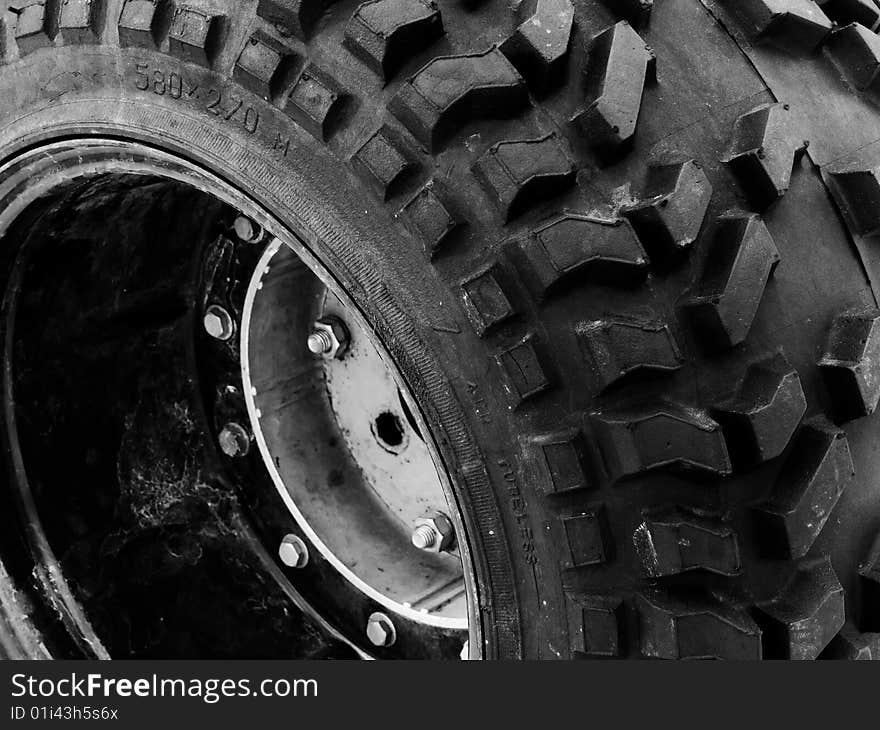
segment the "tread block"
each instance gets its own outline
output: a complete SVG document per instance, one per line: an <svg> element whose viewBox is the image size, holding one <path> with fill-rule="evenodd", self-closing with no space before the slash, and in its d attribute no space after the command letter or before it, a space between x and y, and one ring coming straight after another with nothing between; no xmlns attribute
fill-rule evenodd
<svg viewBox="0 0 880 730"><path fill-rule="evenodd" d="M754 214L729 213L720 217L696 294L684 306L694 326L703 338L704 345L711 350L719 350L737 345L745 339L755 318L768 281L780 259L775 243L761 218Z"/></svg>
<svg viewBox="0 0 880 730"><path fill-rule="evenodd" d="M224 16L207 12L203 7L174 2L168 32L169 49L175 55L184 60L209 66L214 62L219 39L226 21Z"/></svg>
<svg viewBox="0 0 880 730"><path fill-rule="evenodd" d="M846 221L851 232L858 235L869 236L880 232L880 176L880 160L856 157L828 167L825 171L831 192Z"/></svg>
<svg viewBox="0 0 880 730"><path fill-rule="evenodd" d="M788 50L800 53L810 53L819 46L831 30L832 24L830 20L813 0L723 0L728 4L742 11L749 23L751 35L762 40L767 40Z"/></svg>
<svg viewBox="0 0 880 730"><path fill-rule="evenodd" d="M99 10L99 2L95 0L66 0L60 5L59 27L64 37L65 43L96 43L98 39L95 17Z"/></svg>
<svg viewBox="0 0 880 730"><path fill-rule="evenodd" d="M828 55L850 84L857 90L863 92L876 93L880 92L880 80L877 75L880 70L880 36L859 23L853 23L833 32L825 46Z"/></svg>
<svg viewBox="0 0 880 730"><path fill-rule="evenodd" d="M552 133L541 138L529 140L506 140L495 144L475 162L472 168L475 176L500 210L505 221L509 221L537 202L552 197L575 183L575 167L556 135Z"/></svg>
<svg viewBox="0 0 880 730"><path fill-rule="evenodd" d="M861 578L862 598L862 618L863 628L870 631L880 631L880 533L877 534L865 558L859 566L859 574Z"/></svg>
<svg viewBox="0 0 880 730"><path fill-rule="evenodd" d="M325 10L331 6L337 0L259 0L257 15L303 41L308 39L312 29Z"/></svg>
<svg viewBox="0 0 880 730"><path fill-rule="evenodd" d="M604 563L610 559L610 546L607 527L605 523L604 508L601 504L575 515L562 520L567 543L570 553L570 559L564 562L564 567L573 568L592 566Z"/></svg>
<svg viewBox="0 0 880 730"><path fill-rule="evenodd" d="M409 57L425 49L444 33L440 12L434 0L372 0L359 5L346 27L343 45L387 83Z"/></svg>
<svg viewBox="0 0 880 730"><path fill-rule="evenodd" d="M685 659L708 658L734 660L758 660L762 657L761 632L758 626L747 612L705 600L679 600L655 592L642 594L637 597L640 628L640 647L642 656L663 659Z"/></svg>
<svg viewBox="0 0 880 730"><path fill-rule="evenodd" d="M157 11L160 0L126 0L121 13L118 26L120 42L123 46L158 46L165 39L159 35Z"/></svg>
<svg viewBox="0 0 880 730"><path fill-rule="evenodd" d="M432 180L427 183L401 210L416 231L421 237L427 253L433 258L439 251L449 235L462 223L445 200L445 196L441 186Z"/></svg>
<svg viewBox="0 0 880 730"><path fill-rule="evenodd" d="M571 36L574 17L574 9L570 0L537 0L534 12L530 17L520 24L516 31L500 46L501 50L528 81L533 88L540 92L545 91L561 79L565 69L565 63Z"/></svg>
<svg viewBox="0 0 880 730"><path fill-rule="evenodd" d="M825 353L818 363L831 396L835 420L846 421L872 414L880 401L880 309L869 308L845 313L837 317L832 325L827 341Z"/></svg>
<svg viewBox="0 0 880 730"><path fill-rule="evenodd" d="M376 131L354 154L351 159L352 164L363 179L373 186L383 200L388 200L394 193L396 187L414 167L414 163L395 140L389 128L383 127Z"/></svg>
<svg viewBox="0 0 880 730"><path fill-rule="evenodd" d="M590 489L595 486L590 478L586 443L582 432L578 431L543 435L533 438L533 446L538 452L537 459L546 478L539 483L547 485L547 493L555 495Z"/></svg>
<svg viewBox="0 0 880 730"><path fill-rule="evenodd" d="M53 45L54 39L57 33L57 18L53 19L49 10L49 3L44 0L20 0L6 3L7 9L5 13L10 28L6 31L14 37L18 48L18 55L23 56L39 48Z"/></svg>
<svg viewBox="0 0 880 730"><path fill-rule="evenodd" d="M627 20L635 27L641 27L648 24L653 6L654 0L602 0L605 5L619 16Z"/></svg>
<svg viewBox="0 0 880 730"><path fill-rule="evenodd" d="M344 96L336 83L311 64L300 75L288 96L284 106L285 113L304 129L320 141L325 141L331 133L333 124L344 100Z"/></svg>
<svg viewBox="0 0 880 730"><path fill-rule="evenodd" d="M871 30L875 30L880 22L880 7L875 0L815 0L825 14L840 27L852 23L857 23Z"/></svg>
<svg viewBox="0 0 880 730"><path fill-rule="evenodd" d="M749 367L737 392L730 400L713 408L711 413L722 426L734 463L739 466L752 466L777 457L783 452L801 421L806 410L806 399L798 373L780 353L753 364Z"/></svg>
<svg viewBox="0 0 880 730"><path fill-rule="evenodd" d="M253 33L245 44L235 66L234 73L235 80L267 100L277 96L281 93L280 87L295 65L297 57L291 50L277 39L258 29Z"/></svg>
<svg viewBox="0 0 880 730"><path fill-rule="evenodd" d="M823 659L852 661L857 660L880 660L880 633L860 633L851 623L847 622L838 634L830 643L822 655Z"/></svg>
<svg viewBox="0 0 880 730"><path fill-rule="evenodd" d="M726 576L739 575L741 565L737 534L720 520L697 515L677 507L658 510L648 514L634 532L633 540L645 572L650 577L660 577L674 575L693 570L704 570Z"/></svg>
<svg viewBox="0 0 880 730"><path fill-rule="evenodd" d="M484 337L489 330L514 316L515 310L505 293L499 281L500 277L497 265L493 266L462 283L461 288L466 314L480 337Z"/></svg>
<svg viewBox="0 0 880 730"><path fill-rule="evenodd" d="M704 171L694 160L688 160L683 162L654 164L649 167L645 188L640 201L621 209L620 214L629 220L645 245L654 244L661 253L668 253L683 250L690 246L698 237L712 197L712 187Z"/></svg>
<svg viewBox="0 0 880 730"><path fill-rule="evenodd" d="M526 401L549 389L551 383L542 366L531 335L527 336L513 347L499 353L495 359L502 371L503 377L502 385L508 394L512 409L518 407Z"/></svg>
<svg viewBox="0 0 880 730"><path fill-rule="evenodd" d="M654 469L669 468L687 473L723 476L731 472L730 458L719 425L704 412L660 401L637 408L595 412L590 417L609 474L615 480L638 475Z"/></svg>
<svg viewBox="0 0 880 730"><path fill-rule="evenodd" d="M845 617L843 589L834 572L829 558L824 556L815 560L802 564L792 578L773 601L758 606L758 620L763 629L765 654L769 659L814 660L832 640L844 624Z"/></svg>
<svg viewBox="0 0 880 730"><path fill-rule="evenodd" d="M568 605L569 623L572 651L578 654L597 656L614 657L621 655L623 644L623 628L625 624L625 613L623 600L618 596L610 595L604 596L592 595L578 598L569 598Z"/></svg>
<svg viewBox="0 0 880 730"><path fill-rule="evenodd" d="M739 117L735 124L729 151L724 160L739 178L746 193L756 205L766 207L784 195L789 186L796 154L806 148L804 141L795 138L790 128L790 112L787 104L775 103L760 106Z"/></svg>
<svg viewBox="0 0 880 730"><path fill-rule="evenodd" d="M642 246L630 223L622 219L610 221L575 214L567 213L538 228L529 239L519 244L530 264L541 296L545 296L580 278L605 284L619 283L626 284L643 280L647 275L648 259Z"/></svg>
<svg viewBox="0 0 880 730"><path fill-rule="evenodd" d="M854 475L854 467L845 433L824 420L816 420L806 423L796 437L790 456L786 460L768 499L755 507L756 523L767 551L776 557L801 558L807 553L823 528L844 490L848 487Z"/></svg>
<svg viewBox="0 0 880 730"><path fill-rule="evenodd" d="M655 73L655 62L653 54L639 35L626 21L621 21L595 38L591 46L586 80L587 86L587 98L591 100L587 108L575 116L573 122L580 126L595 153L605 162L614 159L635 134L645 84Z"/></svg>
<svg viewBox="0 0 880 730"><path fill-rule="evenodd" d="M662 323L621 319L620 318L582 323L576 329L584 352L600 384L603 391L622 379L638 371L649 371L670 372L679 369L682 363L680 352L667 325Z"/></svg>
<svg viewBox="0 0 880 730"><path fill-rule="evenodd" d="M523 79L499 49L493 46L486 52L434 58L405 83L401 87L390 102L389 109L419 141L427 146L431 152L436 152L444 141L455 128L466 121L486 117L494 118L510 116L528 105L528 96Z"/></svg>

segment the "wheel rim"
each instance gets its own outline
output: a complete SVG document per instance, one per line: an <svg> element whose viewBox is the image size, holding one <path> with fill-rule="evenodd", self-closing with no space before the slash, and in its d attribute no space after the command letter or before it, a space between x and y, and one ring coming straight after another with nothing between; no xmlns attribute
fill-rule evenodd
<svg viewBox="0 0 880 730"><path fill-rule="evenodd" d="M242 376L248 412L258 447L278 492L310 541L341 574L368 597L407 620L453 629L467 629L464 580L457 552L422 550L412 545L411 534L421 519L448 509L439 478L412 415L400 388L403 380L364 329L351 320L348 309L320 284L314 293L314 321L331 319L344 324L350 339L344 357L325 357L320 360L333 423L322 431L332 440L345 440L353 466L364 474L361 480L331 454L323 455L329 466L311 471L327 474L327 484L314 483L302 469L301 453L320 440L312 431L316 424L303 422L303 375L312 376L313 353L305 353L306 333L298 330L289 307L279 320L266 327L271 312L279 312L278 302L307 288L294 254L276 238L261 257L249 286L243 314L241 342ZM283 338L281 359L259 357L266 343L278 344ZM351 477L360 482L355 489L340 489ZM251 322L255 319L265 324L255 332ZM269 278L279 268L285 274ZM291 383L291 368L299 377ZM377 556L364 562L364 555Z"/></svg>
<svg viewBox="0 0 880 730"><path fill-rule="evenodd" d="M454 508L447 474L433 465L440 462L429 430L387 352L327 269L318 263L306 246L238 191L184 161L145 146L105 140L77 140L32 151L0 171L6 205L0 224L4 236L18 224L20 215L57 190L60 179L88 182L114 175L151 176L193 186L235 210L264 234L251 242L247 231L238 231L239 216L229 227L243 245L261 253L249 275L241 321L231 323L235 335L227 336L223 322L213 321L204 335L222 349L235 342L242 381L234 386L242 390L247 412L214 427L217 441L240 481L243 472L235 445L242 437L231 426L243 428L246 440L252 428L261 463L276 491L270 519L257 509L248 513L256 528L247 538L263 556L270 555L274 563L266 567L311 616L335 636L370 656L459 656L462 645L479 646L469 614L473 612L475 588L460 516ZM434 478L421 501L448 515L455 528L456 542L451 552L433 553L407 546L408 560L393 560L394 548L403 549L412 531L416 505L401 503L391 508L406 515L388 519L397 527L392 539L370 542L385 553L370 560L395 565L394 580L382 586L375 585L376 571L352 569L354 552L341 550L340 534L327 531L328 521L321 522L315 494L305 504L294 498L278 464L278 444L266 435L258 412L267 410L264 393L253 394L253 365L264 361L250 353L254 330L254 308L260 309L262 272L282 254L295 261L325 291L320 297L322 310L345 318L359 348L370 349L386 369L386 375L400 394L398 404L377 414L370 425L373 445L391 458L416 451L421 470L430 462ZM80 647L100 657L107 652L81 605L79 587L70 588L41 518L42 505L33 499L28 463L19 444L14 358L21 277L14 273L6 298L6 406L9 441L16 462L18 497L24 518L33 526L27 535L36 562L43 566L43 595L63 608L70 630L79 636ZM418 596L434 593L449 583L456 585L454 610L444 601L426 611L418 603ZM355 602L360 624L337 605L325 611L326 603L350 602L350 594L341 593L339 577L327 578L328 570L339 574L349 589L360 594ZM325 397L333 397L333 365L347 365L345 359L319 360L327 385ZM374 639L376 624L389 621L396 640L385 644ZM411 566L428 567L430 579L415 587L405 579L415 573ZM322 597L313 585L300 585L300 581L329 584L332 597ZM204 315L217 303L206 301L199 317L204 328ZM299 550L308 556L302 565L289 557ZM369 521L348 529L362 535ZM296 346L308 354L305 340L297 339ZM196 345L194 360L205 360ZM258 499L264 507L269 498L260 493ZM372 356L367 363L374 368L377 360ZM351 452L352 442L340 444ZM348 363L358 363L355 352Z"/></svg>

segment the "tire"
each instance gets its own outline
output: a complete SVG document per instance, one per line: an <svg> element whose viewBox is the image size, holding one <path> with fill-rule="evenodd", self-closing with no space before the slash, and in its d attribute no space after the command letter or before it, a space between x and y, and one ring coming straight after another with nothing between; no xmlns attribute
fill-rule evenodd
<svg viewBox="0 0 880 730"><path fill-rule="evenodd" d="M880 651L880 514L878 422L872 414L880 398L880 318L874 285L880 264L871 240L880 231L876 75L880 13L871 3L730 1L538 0L513 10L507 4L380 0L358 5L309 0L151 2L147 0L17 2L3 17L0 142L3 160L38 143L80 134L135 140L184 156L246 191L300 236L345 287L404 373L450 473L474 562L483 658L874 658ZM54 619L37 604L16 540L6 537L3 648L9 656L41 655Z"/></svg>

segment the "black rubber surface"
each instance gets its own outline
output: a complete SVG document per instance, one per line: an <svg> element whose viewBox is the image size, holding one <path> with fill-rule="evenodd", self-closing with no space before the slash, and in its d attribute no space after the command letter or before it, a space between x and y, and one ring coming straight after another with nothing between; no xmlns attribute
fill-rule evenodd
<svg viewBox="0 0 880 730"><path fill-rule="evenodd" d="M15 3L5 16L0 98L16 100L3 111L2 148L40 135L81 130L141 138L182 151L248 190L301 234L350 289L411 380L452 474L473 542L488 657L863 658L877 657L880 507L877 405L880 394L880 315L875 296L880 199L878 7L873 2L732 0L538 0L519 4L379 0L363 3L292 0L174 2L71 0Z"/></svg>

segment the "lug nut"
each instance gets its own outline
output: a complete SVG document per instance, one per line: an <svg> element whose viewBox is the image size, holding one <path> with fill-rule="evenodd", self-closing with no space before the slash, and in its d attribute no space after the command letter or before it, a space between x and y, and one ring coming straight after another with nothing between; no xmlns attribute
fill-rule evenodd
<svg viewBox="0 0 880 730"><path fill-rule="evenodd" d="M238 216L233 224L233 230L236 236L242 241L246 243L255 243L261 240L263 236L263 228L246 216Z"/></svg>
<svg viewBox="0 0 880 730"><path fill-rule="evenodd" d="M207 333L212 337L221 341L228 341L232 336L234 332L234 323L232 317L224 308L217 305L212 305L207 308L203 321L204 327Z"/></svg>
<svg viewBox="0 0 880 730"><path fill-rule="evenodd" d="M293 568L302 568L307 565L309 558L309 554L306 544L298 536L291 534L287 534L281 541L278 551L279 559L287 566Z"/></svg>
<svg viewBox="0 0 880 730"><path fill-rule="evenodd" d="M242 427L235 423L227 423L219 435L218 440L220 447L224 454L231 458L242 457L246 455L250 448L250 437L247 431Z"/></svg>
<svg viewBox="0 0 880 730"><path fill-rule="evenodd" d="M411 542L417 549L438 553L450 549L454 543L455 537L454 529L450 519L440 512L432 514L425 518L417 520L411 535Z"/></svg>
<svg viewBox="0 0 880 730"><path fill-rule="evenodd" d="M375 612L369 617L366 629L366 633L369 640L374 646L381 647L390 647L396 642L396 630L390 618L385 613Z"/></svg>
<svg viewBox="0 0 880 730"><path fill-rule="evenodd" d="M325 317L315 322L307 340L307 344L309 351L316 355L319 355L329 360L343 358L349 346L350 336L348 329L342 321L335 317Z"/></svg>

